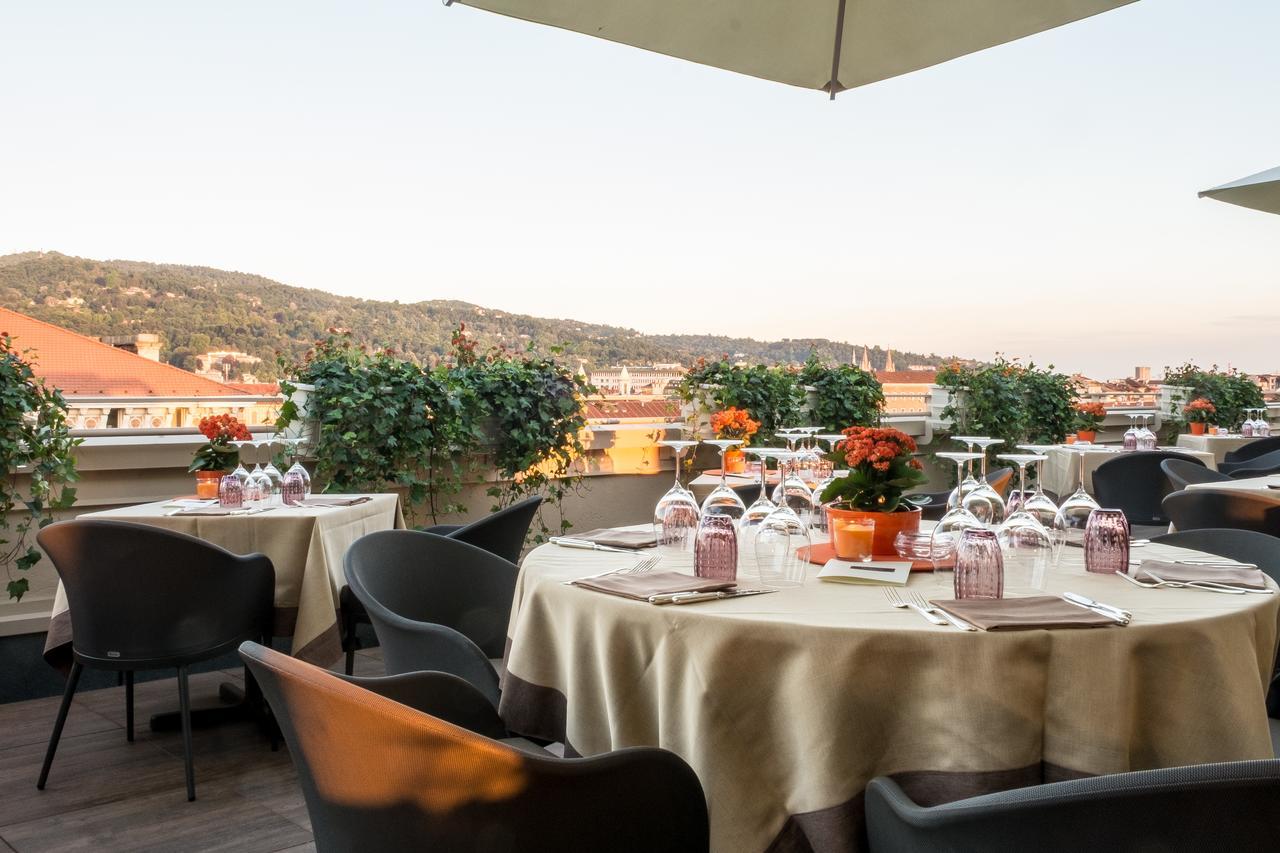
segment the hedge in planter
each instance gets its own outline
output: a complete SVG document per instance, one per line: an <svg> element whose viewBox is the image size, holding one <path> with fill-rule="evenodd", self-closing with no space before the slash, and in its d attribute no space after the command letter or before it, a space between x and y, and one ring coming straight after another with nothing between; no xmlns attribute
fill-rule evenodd
<svg viewBox="0 0 1280 853"><path fill-rule="evenodd" d="M1262 408L1266 404L1261 389L1249 376L1232 368L1224 371L1213 365L1207 371L1189 362L1175 368L1166 367L1164 385L1189 389L1172 398L1162 434L1164 440L1171 440L1181 431L1184 420L1181 408L1190 401L1203 398L1211 402L1215 408L1214 423L1233 429L1244 421L1246 408Z"/></svg>

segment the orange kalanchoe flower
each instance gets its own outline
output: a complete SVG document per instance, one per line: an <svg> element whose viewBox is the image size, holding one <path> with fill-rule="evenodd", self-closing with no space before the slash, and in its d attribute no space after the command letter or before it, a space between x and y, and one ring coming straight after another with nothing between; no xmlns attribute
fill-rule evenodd
<svg viewBox="0 0 1280 853"><path fill-rule="evenodd" d="M711 426L717 437L721 439L741 439L745 443L760 429L760 422L751 419L749 410L731 407L711 415Z"/></svg>
<svg viewBox="0 0 1280 853"><path fill-rule="evenodd" d="M199 430L211 443L224 445L233 440L251 440L251 435L247 427L235 417L229 414L205 416L199 423Z"/></svg>

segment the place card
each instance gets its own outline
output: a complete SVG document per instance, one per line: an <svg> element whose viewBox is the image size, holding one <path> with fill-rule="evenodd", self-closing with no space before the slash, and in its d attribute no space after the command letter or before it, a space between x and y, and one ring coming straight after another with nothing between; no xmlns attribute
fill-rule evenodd
<svg viewBox="0 0 1280 853"><path fill-rule="evenodd" d="M893 560L874 560L870 562L854 562L835 559L827 561L817 576L820 580L844 583L865 584L905 585L910 575L913 563L909 561Z"/></svg>

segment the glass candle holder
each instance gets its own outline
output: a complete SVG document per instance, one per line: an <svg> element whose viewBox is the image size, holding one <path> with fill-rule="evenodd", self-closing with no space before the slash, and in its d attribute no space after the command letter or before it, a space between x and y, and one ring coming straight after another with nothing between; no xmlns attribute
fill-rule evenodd
<svg viewBox="0 0 1280 853"><path fill-rule="evenodd" d="M1003 598L1004 572L1002 555L996 532L980 528L966 528L962 532L958 543L954 579L954 594L956 599L999 599Z"/></svg>
<svg viewBox="0 0 1280 853"><path fill-rule="evenodd" d="M1085 528L1084 544L1086 571L1094 573L1110 573L1127 572L1130 552L1130 526L1123 512L1116 509L1096 509L1090 515Z"/></svg>
<svg viewBox="0 0 1280 853"><path fill-rule="evenodd" d="M220 507L232 509L243 507L243 488L240 478L233 473L223 476L219 482L218 496Z"/></svg>
<svg viewBox="0 0 1280 853"><path fill-rule="evenodd" d="M860 562L870 562L873 557L873 546L876 522L872 519L851 519L849 520L837 520L832 529L832 537L836 555L839 559Z"/></svg>
<svg viewBox="0 0 1280 853"><path fill-rule="evenodd" d="M695 543L695 573L696 577L718 580L737 580L738 545L737 528L734 518L727 514L704 514L700 522Z"/></svg>

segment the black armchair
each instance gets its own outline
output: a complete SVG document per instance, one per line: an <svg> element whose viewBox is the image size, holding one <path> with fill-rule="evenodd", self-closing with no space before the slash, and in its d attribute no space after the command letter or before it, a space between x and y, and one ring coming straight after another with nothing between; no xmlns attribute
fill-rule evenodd
<svg viewBox="0 0 1280 853"><path fill-rule="evenodd" d="M518 565L530 527L543 499L539 496L532 496L465 525L433 525L424 531L470 543ZM368 614L350 591L345 587L340 594L340 611L342 615L342 644L346 655L345 670L348 675L353 673L355 652L358 647L357 625L369 622Z"/></svg>
<svg viewBox="0 0 1280 853"><path fill-rule="evenodd" d="M195 799L188 678L188 665L234 651L245 639L268 639L272 623L274 570L269 559L261 554L238 556L194 537L142 524L88 519L56 523L41 530L37 538L64 583L72 626L73 662L37 786L44 789L81 671L86 667L124 672L126 692L126 735L133 741L133 671L177 667L188 801Z"/></svg>
<svg viewBox="0 0 1280 853"><path fill-rule="evenodd" d="M1164 498L1163 508L1179 532L1207 528L1225 528L1254 531L1272 536L1280 536L1280 501L1265 495L1222 489L1209 488L1177 491Z"/></svg>
<svg viewBox="0 0 1280 853"><path fill-rule="evenodd" d="M873 853L961 853L1026 853L1075 853L1082 850L1135 851L1159 850L1163 853L1199 853L1206 850L1265 851L1274 849L1280 829L1280 760L1270 759L1122 773L1016 789L927 808L917 805L892 778L878 777L870 783L865 797L870 847Z"/></svg>
<svg viewBox="0 0 1280 853"><path fill-rule="evenodd" d="M344 569L349 588L368 613L382 646L387 674L432 670L451 673L473 684L496 706L499 698L498 676L489 659L502 657L518 568L506 560L474 545L436 534L406 530L389 530L372 533L354 542L345 556Z"/></svg>
<svg viewBox="0 0 1280 853"><path fill-rule="evenodd" d="M1280 470L1280 449L1256 457L1226 466L1228 474L1235 479L1243 479L1254 477L1266 476Z"/></svg>
<svg viewBox="0 0 1280 853"><path fill-rule="evenodd" d="M1198 459L1181 454L1158 451L1139 451L1119 454L1098 466L1093 475L1093 493L1099 504L1104 507L1122 509L1131 526L1168 528L1169 519L1162 508L1162 499L1173 490L1161 464L1168 461L1199 463ZM1135 531L1137 537L1149 531Z"/></svg>
<svg viewBox="0 0 1280 853"><path fill-rule="evenodd" d="M1254 459L1258 457L1280 449L1280 436L1269 436L1256 439L1232 451L1227 452L1224 457L1224 465L1229 466Z"/></svg>
<svg viewBox="0 0 1280 853"><path fill-rule="evenodd" d="M705 796L693 771L675 754L652 748L633 748L584 759L560 759L495 741L351 684L326 671L251 643L244 643L240 653L259 682L279 722L297 769L319 853L444 850L456 853L584 851L702 853L709 849L709 832Z"/></svg>
<svg viewBox="0 0 1280 853"><path fill-rule="evenodd" d="M1185 489L1188 484L1197 483L1231 481L1230 476L1208 468L1198 459L1189 459L1184 457L1164 459L1160 463L1160 467L1170 484L1171 488L1170 492Z"/></svg>

